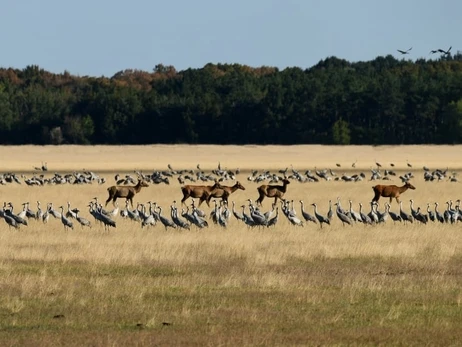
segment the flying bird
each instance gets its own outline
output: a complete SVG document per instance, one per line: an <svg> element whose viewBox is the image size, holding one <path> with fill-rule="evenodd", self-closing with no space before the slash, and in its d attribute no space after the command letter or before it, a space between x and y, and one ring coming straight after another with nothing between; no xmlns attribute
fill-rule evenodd
<svg viewBox="0 0 462 347"><path fill-rule="evenodd" d="M407 50L402 50L398 49L397 51L402 54L405 55L405 54L409 54L409 51L412 50L412 47Z"/></svg>
<svg viewBox="0 0 462 347"><path fill-rule="evenodd" d="M438 49L438 52L442 53L446 55L449 55L450 53L450 51L452 47L451 45L447 51L445 51L442 49Z"/></svg>

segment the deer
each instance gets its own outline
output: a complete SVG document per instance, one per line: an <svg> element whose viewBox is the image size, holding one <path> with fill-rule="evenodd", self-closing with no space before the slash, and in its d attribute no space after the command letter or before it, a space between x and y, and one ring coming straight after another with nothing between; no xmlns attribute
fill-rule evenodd
<svg viewBox="0 0 462 347"><path fill-rule="evenodd" d="M287 185L291 183L288 179L284 178L282 181L283 185L282 186L276 185L262 185L257 188L258 194L259 192L259 197L256 201L257 205L261 205L263 200L264 200L265 196L269 198L275 198L274 203L276 204L278 199L282 199L287 189Z"/></svg>
<svg viewBox="0 0 462 347"><path fill-rule="evenodd" d="M184 196L181 201L182 205L189 197L194 198L199 198L199 202L198 207L205 201L210 208L210 200L208 198L212 191L217 188L222 187L217 180L213 186L195 185L186 185L180 188Z"/></svg>
<svg viewBox="0 0 462 347"><path fill-rule="evenodd" d="M371 187L374 191L374 198L371 200L374 202L378 202L379 198L382 197L389 197L390 199L390 203L392 202L393 198L395 198L398 204L400 202L399 198L400 194L404 193L407 189L411 189L414 190L416 189L411 183L407 182L402 186L401 187L394 185L378 185Z"/></svg>
<svg viewBox="0 0 462 347"><path fill-rule="evenodd" d="M215 189L211 191L206 201L209 206L209 204L211 199L214 198L221 198L223 202L228 202L228 197L238 189L245 190L245 187L238 181L232 186L224 186L218 185Z"/></svg>
<svg viewBox="0 0 462 347"><path fill-rule="evenodd" d="M149 185L143 179L139 179L137 184L134 186L120 186L116 185L112 186L107 189L109 196L106 201L105 206L112 200L114 207L116 202L117 198L125 198L128 203L128 200L133 208L133 197L138 193L139 193L142 187L148 187Z"/></svg>

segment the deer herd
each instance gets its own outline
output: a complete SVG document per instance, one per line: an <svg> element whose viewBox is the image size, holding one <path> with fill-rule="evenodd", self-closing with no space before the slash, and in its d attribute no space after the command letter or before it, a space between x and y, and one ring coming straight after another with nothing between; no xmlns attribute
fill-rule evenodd
<svg viewBox="0 0 462 347"><path fill-rule="evenodd" d="M407 180L402 186L378 184L372 187L374 194L370 202L370 212L363 212L363 205L359 203L359 212L354 211L351 199L347 210L342 208L340 198L333 204L330 200L326 216L321 214L316 203L312 204L312 214L305 210L303 201L300 201L300 218L297 214L294 202L285 198L290 182L287 176L281 177L278 184L262 184L257 187L257 194L254 205L251 199L247 199L248 205L241 205L241 211L236 210L235 201L232 201L232 210L228 208L230 196L240 190L245 191L245 187L235 179L234 185L223 185L222 180L215 179L212 185L202 185L182 184L180 188L182 195L180 203L181 215L178 211L175 200L170 207L170 219L162 214L162 208L155 203L142 204L138 203L135 209L133 199L143 188L150 186L140 174L135 185L114 185L107 188L108 196L105 202L105 207L111 202L115 209L107 212L96 199L88 204L90 214L107 229L116 226L115 216L119 215L141 223L142 227L164 224L165 229L170 228L190 229L191 225L200 228L208 227L207 216L199 207L205 202L209 208L212 201L214 205L209 217L214 223L223 227L227 225L232 212L235 218L250 227L266 227L275 226L278 221L280 210L293 226L302 226L309 223L318 224L320 228L331 223L333 216L337 216L343 226L359 223L368 224L384 223L389 217L394 223L399 222L408 223L419 222L425 224L430 221L454 223L462 220L460 209L460 200L447 202L447 209L443 212L438 211L438 203L432 208L427 204L426 213L418 207L414 210L412 198L410 202L410 215L403 210L403 203L399 198L408 190L417 189ZM79 209L71 210L68 203L68 210L65 214L62 205L60 213L48 205L43 214L37 201L38 212L32 212L27 204L20 213L14 215L12 203L5 205L0 211L0 217L4 218L9 227L18 228L22 225L27 225L27 218L40 218L46 223L50 215L61 219L65 229L73 228L72 218L83 226L92 226L88 220L78 215ZM265 198L271 199L271 209L264 213L260 211ZM378 202L381 197L390 199L385 204L385 209L380 211ZM393 200L399 205L399 213L389 211ZM119 211L117 199L125 199L125 209ZM191 204L186 203L191 198ZM245 213L247 207L249 214Z"/></svg>

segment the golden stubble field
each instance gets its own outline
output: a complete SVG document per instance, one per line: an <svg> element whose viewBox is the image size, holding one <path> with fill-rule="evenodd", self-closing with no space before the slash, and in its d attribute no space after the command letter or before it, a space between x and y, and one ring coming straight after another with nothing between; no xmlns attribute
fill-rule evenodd
<svg viewBox="0 0 462 347"><path fill-rule="evenodd" d="M0 316L0 341L5 345L306 345L457 345L461 338L462 282L461 225L394 225L390 219L386 225L343 227L335 216L332 225L321 229L312 223L302 228L291 226L281 214L278 226L269 230L250 230L233 218L226 229L211 225L207 230L165 230L161 225L148 229L118 216L116 229L106 232L99 226L65 232L60 221L52 219L46 225L33 221L19 231L9 230L7 224L0 220ZM462 172L461 146L338 147L322 146L153 146L34 146L0 147L1 173L13 172L31 177L34 167L46 162L49 170L45 175L90 169L108 180L106 184L31 187L15 184L0 186L0 202L12 202L17 213L28 200L35 211L37 199L45 206L50 201L57 207L69 203L82 210L81 215L93 221L86 206L94 196L104 203L107 196L106 188L114 183L114 173L132 174L135 169L149 174L154 170L166 170L168 163L175 169L196 169L197 163L206 173L217 167L242 170L237 178L247 189L233 194L230 198L239 206L258 197L255 183L246 181L251 169L278 171L291 166L300 171L330 168L338 174L366 173L366 180L359 182L290 183L286 199L294 200L299 214L299 200L304 200L307 210L313 213L311 203L316 202L322 215L327 212L328 201L340 198L344 208L351 198L356 211L361 201L368 213L374 183L367 180L377 160L387 169L392 162L399 174L410 171L416 176L412 181L417 189L403 194L404 208L409 213L409 199L426 211L427 203L439 202L441 212L447 201L461 198L461 183L423 181L423 167L446 169L451 172ZM156 201L168 215L170 203L181 198L180 185L174 177L169 185L152 185L135 196L135 202ZM262 210L269 210L272 202L265 199ZM398 211L397 203L393 201L391 211ZM402 185L397 178L390 183Z"/></svg>

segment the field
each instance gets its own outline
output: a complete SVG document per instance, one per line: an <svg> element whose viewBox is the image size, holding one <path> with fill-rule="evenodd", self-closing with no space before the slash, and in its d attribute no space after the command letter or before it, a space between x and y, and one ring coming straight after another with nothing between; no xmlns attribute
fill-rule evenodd
<svg viewBox="0 0 462 347"><path fill-rule="evenodd" d="M331 225L321 228L313 223L300 227L293 226L281 215L275 228L249 228L232 217L226 229L210 224L209 228L186 231L167 229L160 225L142 229L139 223L117 217L117 228L105 232L102 226L65 231L60 220L51 218L47 224L30 220L28 226L13 231L0 219L0 345L126 346L179 345L407 345L459 345L462 337L462 236L460 224L394 224L391 220L376 226L343 226L335 215ZM304 200L307 212L313 213L312 203L317 203L320 213L326 215L329 200L340 200L346 209L350 198L356 211L361 201L369 213L373 185L380 183L401 185L398 175L412 171L415 189L402 194L403 207L409 214L409 198L423 210L437 202L443 212L447 201L461 199L461 183L447 181L424 182L422 167L447 169L449 174L462 172L461 146L340 147L318 146L171 146L153 145L120 147L34 146L0 147L0 173L12 172L28 177L41 173L33 169L46 161L48 169L44 176L90 170L107 179L105 184L28 186L11 183L0 186L0 202L11 202L16 213L22 209L21 203L28 201L36 211L36 200L67 208L68 201L94 223L86 205L95 197L104 204L116 173L134 175L134 169L147 174L157 170L166 170L169 163L175 170L200 168L207 173L220 166L232 170L241 169L237 178L247 189L230 195L237 207L257 198L257 183L248 181L251 170L277 172L288 167L301 171L329 168L339 175L364 172L366 179L360 182L326 181L307 183L291 181L285 197L294 202L300 217L300 200ZM135 196L135 202L157 202L168 216L171 203L182 198L179 181L172 177L169 184L150 185ZM378 161L384 170L394 163L397 174L392 181L368 181ZM271 200L265 199L262 208L265 212L271 208ZM399 206L393 200L390 210L398 212ZM202 205L207 214L212 209Z"/></svg>

